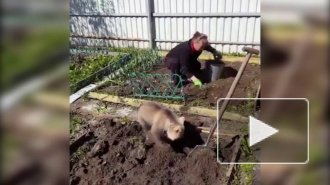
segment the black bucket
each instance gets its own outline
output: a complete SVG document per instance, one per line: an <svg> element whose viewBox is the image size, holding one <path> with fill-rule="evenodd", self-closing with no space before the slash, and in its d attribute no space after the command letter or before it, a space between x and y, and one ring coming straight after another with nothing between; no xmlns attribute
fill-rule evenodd
<svg viewBox="0 0 330 185"><path fill-rule="evenodd" d="M210 73L211 77L211 81L215 81L219 79L220 79L222 73L225 65L223 62L217 61L212 61L211 63L210 61L211 75Z"/></svg>
<svg viewBox="0 0 330 185"><path fill-rule="evenodd" d="M203 75L207 76L207 78L209 82L218 80L219 79L220 79L224 69L225 65L224 63L220 61L210 60L205 62L205 74Z"/></svg>

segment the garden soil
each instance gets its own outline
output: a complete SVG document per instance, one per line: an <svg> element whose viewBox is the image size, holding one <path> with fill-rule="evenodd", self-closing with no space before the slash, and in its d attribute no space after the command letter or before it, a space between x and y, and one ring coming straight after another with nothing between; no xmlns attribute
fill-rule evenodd
<svg viewBox="0 0 330 185"><path fill-rule="evenodd" d="M185 87L185 91L187 99L187 103L194 106L216 107L216 103L219 98L225 98L241 65L241 62L226 62L225 67L223 71L219 80L215 81L205 84L205 89L201 89L190 84ZM232 98L254 98L257 92L260 81L260 66L248 64L233 94ZM125 96L129 96L133 94L132 86L127 85L123 87L113 86L106 85L108 86L101 87L96 91L101 92L112 94L115 92L116 95ZM154 74L158 73L161 74L166 74L170 72L165 66L160 66L155 70L149 73ZM229 105L238 105L243 102L237 101L231 101ZM160 82L156 82L157 85Z"/></svg>
<svg viewBox="0 0 330 185"><path fill-rule="evenodd" d="M88 133L87 136L82 137L79 142L73 142L70 146L70 181L71 185L80 184L134 184L138 185L143 184L157 185L166 184L194 185L207 184L223 184L227 179L225 175L227 169L225 165L220 165L217 161L215 150L207 149L197 150L192 156L187 156L194 146L201 144L207 135L202 135L194 128L201 125L208 126L215 120L208 118L190 116L186 118L188 122L185 123L186 130L184 139L164 148L158 147L152 142L145 141L145 135L140 126L137 122L123 122L122 118L111 118L104 116L100 116L81 114L82 115L74 114L71 116L80 116L83 121L82 129ZM231 150L230 145L224 154L229 154L223 157L228 161L231 157ZM230 143L232 139L228 138L222 141ZM240 125L231 123L230 125Z"/></svg>

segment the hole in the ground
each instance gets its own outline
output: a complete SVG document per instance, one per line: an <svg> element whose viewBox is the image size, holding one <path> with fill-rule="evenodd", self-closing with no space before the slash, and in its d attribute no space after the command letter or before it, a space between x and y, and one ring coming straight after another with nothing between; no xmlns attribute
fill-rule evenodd
<svg viewBox="0 0 330 185"><path fill-rule="evenodd" d="M116 122L112 120L110 122L110 126L115 126L116 124Z"/></svg>
<svg viewBox="0 0 330 185"><path fill-rule="evenodd" d="M86 143L87 142L93 139L94 138L94 134L91 132L88 133L83 135L76 140L71 143L70 146L70 155L71 155L77 151L79 147L80 147Z"/></svg>
<svg viewBox="0 0 330 185"><path fill-rule="evenodd" d="M196 128L197 127L188 122L186 122L184 123L185 127L184 138L183 138L180 140L174 141L171 145L174 150L179 153L184 153L183 150L184 147L193 148L197 145L203 144L204 142L199 132Z"/></svg>
<svg viewBox="0 0 330 185"><path fill-rule="evenodd" d="M136 158L136 162L137 160L138 164L142 164L140 165L144 164L145 158L139 159Z"/></svg>
<svg viewBox="0 0 330 185"><path fill-rule="evenodd" d="M122 165L125 161L125 157L121 156L120 163L122 163Z"/></svg>

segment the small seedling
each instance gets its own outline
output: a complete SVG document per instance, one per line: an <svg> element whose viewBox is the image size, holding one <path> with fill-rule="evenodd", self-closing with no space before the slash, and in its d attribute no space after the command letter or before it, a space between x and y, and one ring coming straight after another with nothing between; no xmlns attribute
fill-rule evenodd
<svg viewBox="0 0 330 185"><path fill-rule="evenodd" d="M96 110L98 113L105 114L107 111L107 104L102 102L98 103L97 104Z"/></svg>
<svg viewBox="0 0 330 185"><path fill-rule="evenodd" d="M82 122L81 118L75 116L71 116L70 119L70 139L73 138L76 133L81 125L82 125Z"/></svg>
<svg viewBox="0 0 330 185"><path fill-rule="evenodd" d="M130 124L133 122L126 116L124 117L123 117L121 121L122 121L122 124Z"/></svg>
<svg viewBox="0 0 330 185"><path fill-rule="evenodd" d="M85 92L87 93L84 93L82 97L83 101L85 101L86 102L89 98L89 92Z"/></svg>

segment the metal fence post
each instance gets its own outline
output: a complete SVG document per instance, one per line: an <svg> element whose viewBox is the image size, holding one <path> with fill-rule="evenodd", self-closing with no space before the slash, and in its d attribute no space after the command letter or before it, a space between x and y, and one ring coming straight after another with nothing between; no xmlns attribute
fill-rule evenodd
<svg viewBox="0 0 330 185"><path fill-rule="evenodd" d="M155 26L155 19L153 15L154 11L154 0L147 0L147 5L148 21L148 31L149 43L149 47L151 48L155 48L156 46L155 39L156 35Z"/></svg>

